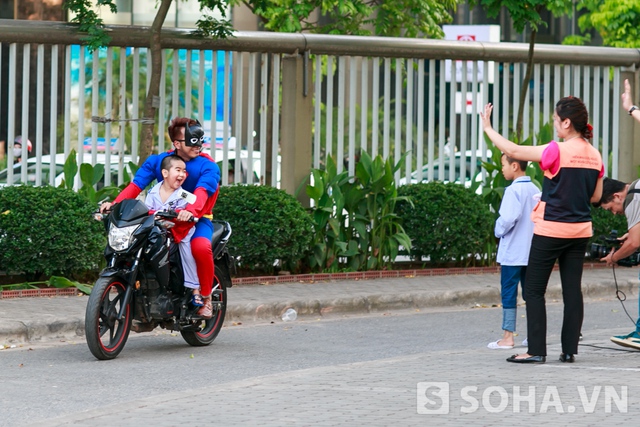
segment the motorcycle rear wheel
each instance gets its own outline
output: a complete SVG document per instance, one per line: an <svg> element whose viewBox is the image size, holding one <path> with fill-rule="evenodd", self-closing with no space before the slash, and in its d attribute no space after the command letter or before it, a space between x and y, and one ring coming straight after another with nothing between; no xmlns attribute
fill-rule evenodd
<svg viewBox="0 0 640 427"><path fill-rule="evenodd" d="M116 358L124 347L128 338L131 329L132 315L130 303L125 309L123 319L118 320L117 316L121 309L126 289L126 285L117 277L101 277L96 282L89 298L87 305L85 319L85 333L88 346L92 354L99 360L108 360Z"/></svg>
<svg viewBox="0 0 640 427"><path fill-rule="evenodd" d="M219 295L212 294L212 301L214 304L214 311L212 319L202 320L201 329L199 332L187 331L180 331L183 338L190 346L206 346L212 343L219 333L223 325L224 319L226 313L227 299L227 287L231 286L230 279L230 275L227 266L221 263L215 263L214 288L218 287L222 291ZM220 302L220 308L215 311L215 306L216 302Z"/></svg>

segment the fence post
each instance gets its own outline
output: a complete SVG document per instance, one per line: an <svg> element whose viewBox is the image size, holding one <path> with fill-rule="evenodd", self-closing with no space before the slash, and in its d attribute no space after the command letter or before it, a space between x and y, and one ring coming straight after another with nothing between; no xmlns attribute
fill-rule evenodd
<svg viewBox="0 0 640 427"><path fill-rule="evenodd" d="M637 165L640 164L640 159L637 158L640 153L640 150L635 150L634 146L640 146L640 124L628 115L628 112L621 108L621 99L615 99L612 101L620 104L619 125L619 152L618 179L624 182L630 182L638 178ZM639 79L639 73L630 68L622 70L620 74L621 88L621 94L624 90L624 80L629 78L632 88L632 99L634 104L638 103L638 95L640 94ZM603 159L606 165L606 159Z"/></svg>
<svg viewBox="0 0 640 427"><path fill-rule="evenodd" d="M310 207L310 202L305 190L309 180L312 162L312 152L313 86L311 82L311 70L310 63L305 55L295 54L293 55L284 55L282 63L282 93L281 122L281 188L298 199L304 207Z"/></svg>

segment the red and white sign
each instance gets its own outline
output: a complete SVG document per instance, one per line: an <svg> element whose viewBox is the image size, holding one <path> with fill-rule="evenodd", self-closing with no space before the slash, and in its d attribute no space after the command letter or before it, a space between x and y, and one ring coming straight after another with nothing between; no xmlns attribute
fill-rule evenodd
<svg viewBox="0 0 640 427"><path fill-rule="evenodd" d="M460 114L464 111L466 114L470 114L474 113L473 108L473 92L466 92L465 106L463 108L462 96L462 92L456 92L455 97L455 110L456 114ZM475 113L477 114L481 111L483 99L481 89L476 94L476 109Z"/></svg>
<svg viewBox="0 0 640 427"><path fill-rule="evenodd" d="M500 42L500 26L496 25L443 25L443 29L445 34L445 40L451 40L463 42ZM467 67L466 78L469 83L473 82L474 76L474 61L467 61ZM478 61L476 78L479 83L484 82L484 61ZM455 78L457 82L462 82L463 62L460 60L456 62L456 73ZM446 81L451 81L451 59L445 62L445 77ZM494 62L489 62L488 67L488 74L487 78L489 83L493 83L493 78Z"/></svg>

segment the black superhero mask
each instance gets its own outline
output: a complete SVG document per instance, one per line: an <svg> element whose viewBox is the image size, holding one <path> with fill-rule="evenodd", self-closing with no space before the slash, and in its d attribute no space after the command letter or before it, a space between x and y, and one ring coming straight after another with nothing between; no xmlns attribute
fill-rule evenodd
<svg viewBox="0 0 640 427"><path fill-rule="evenodd" d="M197 120L196 123L190 126L185 126L185 145L189 147L195 146L202 147L204 139L204 130L201 125Z"/></svg>

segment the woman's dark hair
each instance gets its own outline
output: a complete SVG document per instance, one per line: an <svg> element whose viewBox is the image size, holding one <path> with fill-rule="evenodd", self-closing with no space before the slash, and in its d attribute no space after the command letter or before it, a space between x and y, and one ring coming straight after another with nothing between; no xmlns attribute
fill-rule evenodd
<svg viewBox="0 0 640 427"><path fill-rule="evenodd" d="M572 96L568 96L559 100L556 105L556 115L562 120L569 119L571 122L575 130L580 133L582 137L588 140L592 138L592 127L588 122L588 112L586 106L579 98Z"/></svg>

